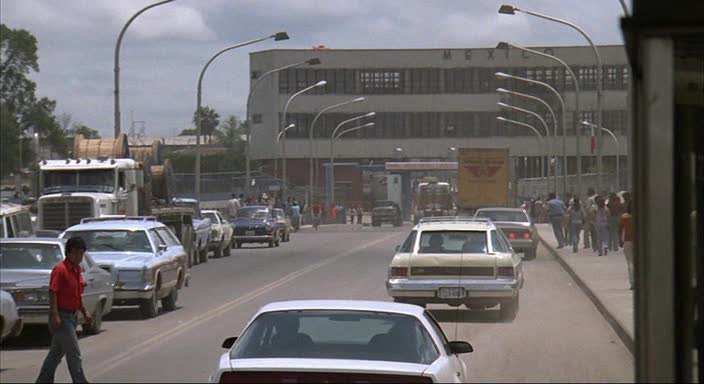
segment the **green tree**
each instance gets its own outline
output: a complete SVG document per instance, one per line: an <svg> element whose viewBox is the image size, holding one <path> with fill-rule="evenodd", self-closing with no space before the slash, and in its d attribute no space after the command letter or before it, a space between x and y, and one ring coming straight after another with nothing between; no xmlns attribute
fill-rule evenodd
<svg viewBox="0 0 704 384"><path fill-rule="evenodd" d="M183 129L179 134L179 136L195 136L197 133L197 129L195 128L185 128L187 129Z"/></svg>
<svg viewBox="0 0 704 384"><path fill-rule="evenodd" d="M195 113L194 112L193 123L197 125L198 116L200 115L201 119L201 134L204 136L208 136L209 140L209 143L212 142L212 137L219 124L219 114L213 109L209 107L205 106L200 108L200 110Z"/></svg>
<svg viewBox="0 0 704 384"><path fill-rule="evenodd" d="M81 123L75 123L70 133L74 136L81 134L88 139L97 139L101 138L101 137L98 131L87 126Z"/></svg>
<svg viewBox="0 0 704 384"><path fill-rule="evenodd" d="M243 152L245 142L242 136L246 135L246 124L233 115L229 115L220 127L220 128L215 131L214 135L223 147L234 150L236 152Z"/></svg>

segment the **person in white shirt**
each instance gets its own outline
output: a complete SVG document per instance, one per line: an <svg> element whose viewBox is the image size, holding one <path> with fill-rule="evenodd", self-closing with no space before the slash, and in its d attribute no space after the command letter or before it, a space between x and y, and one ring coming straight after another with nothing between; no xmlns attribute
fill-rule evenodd
<svg viewBox="0 0 704 384"><path fill-rule="evenodd" d="M233 219L237 216L237 212L241 206L240 198L243 196L241 194L239 199L234 192L233 194L232 192L232 199L228 201L229 207L229 214L231 219Z"/></svg>

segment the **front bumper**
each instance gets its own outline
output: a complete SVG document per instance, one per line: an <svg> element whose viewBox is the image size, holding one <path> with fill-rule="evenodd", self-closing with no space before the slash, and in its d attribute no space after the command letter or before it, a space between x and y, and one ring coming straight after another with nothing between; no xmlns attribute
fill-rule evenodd
<svg viewBox="0 0 704 384"><path fill-rule="evenodd" d="M50 310L49 305L31 305L29 306L18 306L18 315L23 325L48 325L49 313Z"/></svg>
<svg viewBox="0 0 704 384"><path fill-rule="evenodd" d="M265 242L269 242L274 240L274 234L269 234L267 235L255 235L251 236L241 235L236 235L232 237L233 241L240 242L240 243L257 242L261 243Z"/></svg>
<svg viewBox="0 0 704 384"><path fill-rule="evenodd" d="M135 288L128 287L120 288L116 285L114 291L114 301L117 302L129 300L142 299L150 299L153 293L154 285L148 284L143 287Z"/></svg>
<svg viewBox="0 0 704 384"><path fill-rule="evenodd" d="M439 292L440 288L447 288L460 287L464 289L465 295L463 299L482 298L511 298L516 296L522 285L522 277L510 279L462 279L458 281L458 279L388 279L386 282L387 293L392 297L397 298L433 298L442 301L443 299L439 297ZM447 299L448 302L457 299Z"/></svg>

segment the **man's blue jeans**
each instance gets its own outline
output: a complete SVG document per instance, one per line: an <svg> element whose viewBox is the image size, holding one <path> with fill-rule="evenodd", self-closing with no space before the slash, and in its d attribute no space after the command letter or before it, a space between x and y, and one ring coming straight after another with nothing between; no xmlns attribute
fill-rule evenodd
<svg viewBox="0 0 704 384"><path fill-rule="evenodd" d="M563 227L562 229L563 215L555 215L550 217L550 221L552 225L555 236L558 243L558 247L564 246L565 242L563 235Z"/></svg>
<svg viewBox="0 0 704 384"><path fill-rule="evenodd" d="M53 330L53 335L50 349L45 359L36 382L39 383L53 383L56 369L65 354L69 371L73 382L76 383L87 383L82 366L81 355L76 334L77 320L77 316L75 312L61 311L59 313L62 322L60 328ZM49 326L51 330L51 320Z"/></svg>

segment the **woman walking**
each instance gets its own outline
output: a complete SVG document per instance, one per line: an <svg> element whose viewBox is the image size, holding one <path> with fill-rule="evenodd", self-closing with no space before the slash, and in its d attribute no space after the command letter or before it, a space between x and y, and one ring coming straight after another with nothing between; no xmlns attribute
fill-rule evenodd
<svg viewBox="0 0 704 384"><path fill-rule="evenodd" d="M581 206L579 199L575 196L570 207L568 211L570 230L570 242L573 248L573 253L578 253L580 234L582 228L583 228L586 221L586 215L585 211Z"/></svg>
<svg viewBox="0 0 704 384"><path fill-rule="evenodd" d="M595 216L595 223L598 235L598 256L608 255L610 230L609 229L609 211L605 204L604 198L599 195L596 199L596 204L597 206Z"/></svg>

